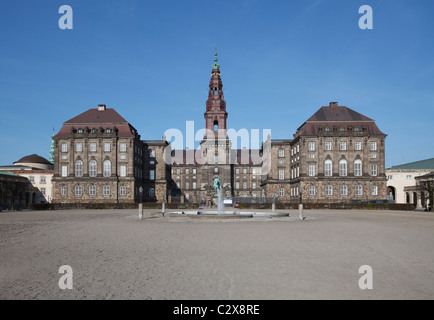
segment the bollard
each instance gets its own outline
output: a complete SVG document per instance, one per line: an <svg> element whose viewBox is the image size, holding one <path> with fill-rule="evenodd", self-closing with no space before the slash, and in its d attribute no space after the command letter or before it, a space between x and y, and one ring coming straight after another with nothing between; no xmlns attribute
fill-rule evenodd
<svg viewBox="0 0 434 320"><path fill-rule="evenodd" d="M139 219L143 219L143 205L141 202L139 205Z"/></svg>
<svg viewBox="0 0 434 320"><path fill-rule="evenodd" d="M299 204L299 220L303 220L304 219L303 214L303 204Z"/></svg>
<svg viewBox="0 0 434 320"><path fill-rule="evenodd" d="M165 202L163 202L162 205L162 213L164 217L165 209Z"/></svg>
<svg viewBox="0 0 434 320"><path fill-rule="evenodd" d="M273 201L272 206L272 211L274 214L275 210L275 204Z"/></svg>

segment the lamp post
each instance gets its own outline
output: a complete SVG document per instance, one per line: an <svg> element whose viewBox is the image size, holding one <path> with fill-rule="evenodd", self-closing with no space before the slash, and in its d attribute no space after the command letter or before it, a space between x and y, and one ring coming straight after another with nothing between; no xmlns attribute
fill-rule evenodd
<svg viewBox="0 0 434 320"><path fill-rule="evenodd" d="M272 211L274 214L275 210L275 195L276 194L272 193L272 199L273 197L272 202Z"/></svg>
<svg viewBox="0 0 434 320"><path fill-rule="evenodd" d="M139 188L140 199L139 208L139 219L143 219L143 206L142 202L143 188L141 185Z"/></svg>
<svg viewBox="0 0 434 320"><path fill-rule="evenodd" d="M164 218L165 208L165 193L163 190L163 195L162 210L162 214Z"/></svg>
<svg viewBox="0 0 434 320"><path fill-rule="evenodd" d="M303 215L303 211L302 196L302 189L303 191L302 187L300 187L298 188L299 192L299 197L300 195L299 202L299 220L303 220L304 219Z"/></svg>

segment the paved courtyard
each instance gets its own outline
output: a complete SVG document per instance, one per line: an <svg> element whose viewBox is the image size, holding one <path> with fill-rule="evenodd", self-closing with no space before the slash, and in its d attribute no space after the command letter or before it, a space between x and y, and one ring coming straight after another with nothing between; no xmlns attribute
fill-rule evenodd
<svg viewBox="0 0 434 320"><path fill-rule="evenodd" d="M290 217L267 218L263 217L235 220L192 219L187 217L172 218L157 216L138 221L136 210L72 210L66 211L0 212L0 299L434 299L434 214L422 212L338 210L305 210L306 220L298 222L296 210L280 211L290 213ZM70 265L73 272L73 290L60 290L58 283L61 276L58 272L61 265ZM373 289L360 290L358 268L363 265L370 265L373 271ZM155 214L151 209L147 214Z"/></svg>

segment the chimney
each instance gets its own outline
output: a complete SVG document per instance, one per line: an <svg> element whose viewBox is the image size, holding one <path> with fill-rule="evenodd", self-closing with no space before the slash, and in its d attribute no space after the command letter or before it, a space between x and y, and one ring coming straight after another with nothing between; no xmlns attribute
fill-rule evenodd
<svg viewBox="0 0 434 320"><path fill-rule="evenodd" d="M330 102L329 106L332 108L337 108L338 106L338 102Z"/></svg>
<svg viewBox="0 0 434 320"><path fill-rule="evenodd" d="M98 111L105 111L106 109L106 105L104 104L99 104L98 107Z"/></svg>

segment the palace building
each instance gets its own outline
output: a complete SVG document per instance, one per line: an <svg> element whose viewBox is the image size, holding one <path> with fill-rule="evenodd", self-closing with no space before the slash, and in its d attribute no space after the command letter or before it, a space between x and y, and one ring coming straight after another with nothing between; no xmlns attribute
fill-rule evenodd
<svg viewBox="0 0 434 320"><path fill-rule="evenodd" d="M53 202L78 203L107 202L111 203L148 201L187 202L210 204L214 193L212 186L215 175L219 178L225 197L275 197L282 202L298 202L301 195L303 202L354 202L381 201L386 199L385 152L385 134L380 131L374 120L336 102L321 108L298 128L292 139L273 139L269 136L260 149L233 149L227 130L228 114L224 97L220 68L216 53L212 67L208 98L206 102L204 115L206 131L198 149L172 150L164 136L162 140L142 140L136 129L114 110L102 105L95 109L91 109L64 123L60 131L53 137L54 147Z"/></svg>

